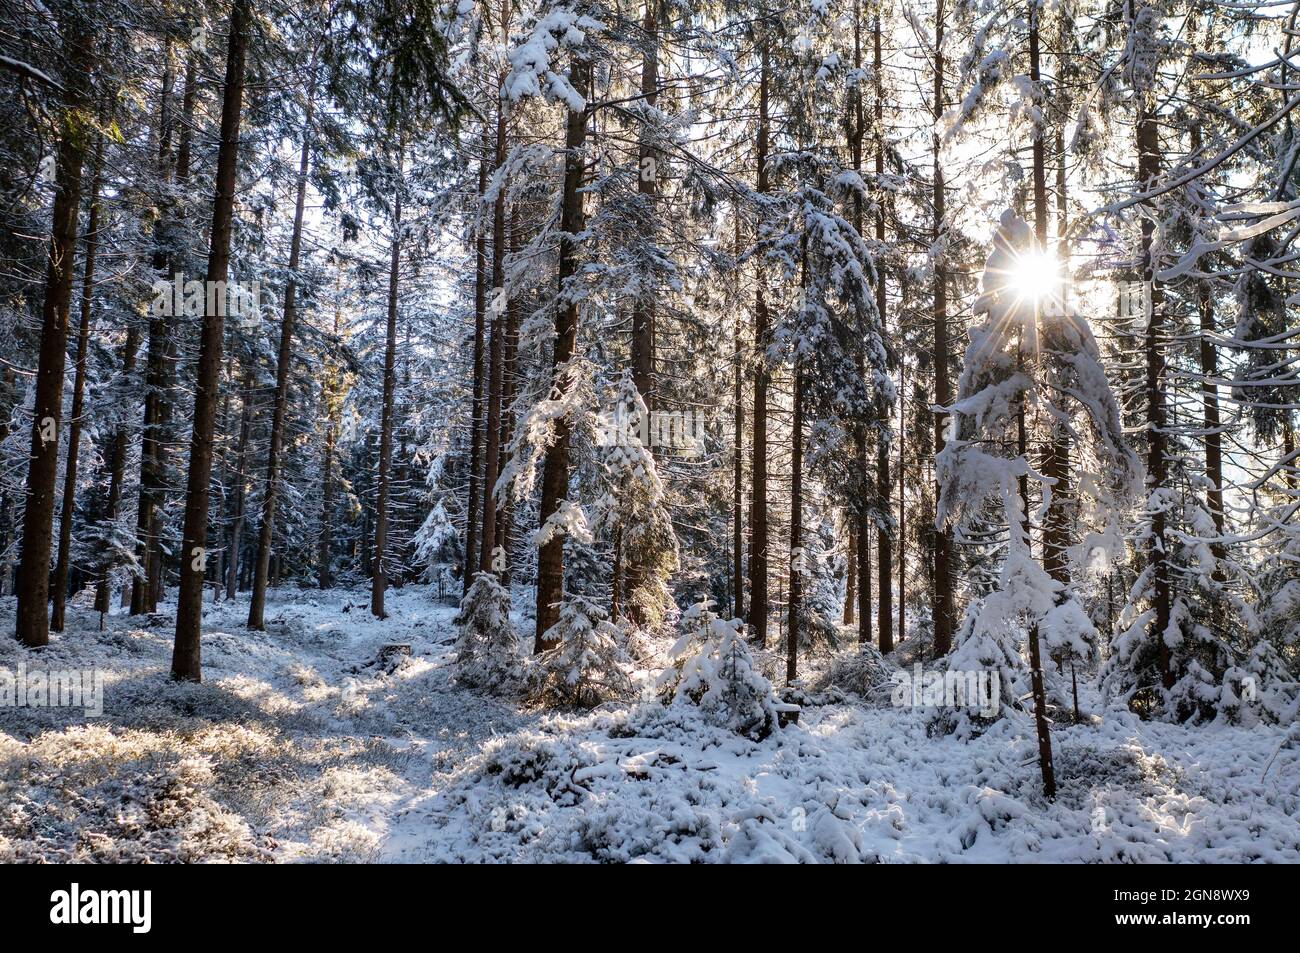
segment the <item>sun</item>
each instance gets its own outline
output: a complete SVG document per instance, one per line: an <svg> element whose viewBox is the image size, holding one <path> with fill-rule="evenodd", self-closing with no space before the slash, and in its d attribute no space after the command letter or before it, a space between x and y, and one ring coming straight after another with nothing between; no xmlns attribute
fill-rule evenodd
<svg viewBox="0 0 1300 953"><path fill-rule="evenodd" d="M1008 286L1020 301L1042 301L1059 295L1062 281L1060 262L1052 252L1033 250L1019 254L1008 276Z"/></svg>

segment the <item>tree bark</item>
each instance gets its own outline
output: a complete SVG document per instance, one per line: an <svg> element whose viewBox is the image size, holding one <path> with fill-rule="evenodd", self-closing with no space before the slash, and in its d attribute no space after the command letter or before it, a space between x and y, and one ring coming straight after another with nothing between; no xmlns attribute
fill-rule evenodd
<svg viewBox="0 0 1300 953"><path fill-rule="evenodd" d="M386 553L388 521L388 503L392 446L393 409L395 385L396 329L402 232L402 183L399 181L394 203L386 329L386 337L377 485L371 596L371 612L378 619L386 618L384 603L386 584ZM398 168L400 179L404 145L399 147Z"/></svg>
<svg viewBox="0 0 1300 953"><path fill-rule="evenodd" d="M93 39L88 24L75 13L68 19L63 40L63 57L67 66L60 118L60 140L57 153L55 190L30 443L31 449L25 493L26 500L17 584L16 637L25 645L36 648L48 644L49 620L47 609L49 594L54 500L63 387L83 166L87 149L86 110L89 104L89 72L93 62Z"/></svg>
<svg viewBox="0 0 1300 953"><path fill-rule="evenodd" d="M558 292L563 295L569 282L577 272L577 245L585 220L580 189L585 169L584 157L587 113L586 108L568 111L565 144L565 170L562 195L558 282ZM563 596L563 535L556 530L539 550L534 649L538 653L556 644L545 636L558 620L560 600ZM545 455L539 517L542 527L556 513L568 490L570 423L562 418L555 422L555 438ZM553 360L553 397L565 393L570 383L568 366L576 343L578 305L571 295L557 308ZM569 81L575 90L585 92L589 86L590 66L577 54L573 55Z"/></svg>
<svg viewBox="0 0 1300 953"><path fill-rule="evenodd" d="M519 308L512 302L507 302L506 311L505 353L503 365L503 382L500 447L502 456L506 453L513 438L513 417L512 410L517 392L519 321ZM510 561L513 508L509 495L502 502L497 522L497 537L501 552L503 568L500 574L501 584L509 590L511 576L511 565ZM519 247L519 222L517 206L512 206L510 227L509 246L511 254L517 254Z"/></svg>
<svg viewBox="0 0 1300 953"><path fill-rule="evenodd" d="M880 406L879 438L877 444L877 505L881 515L878 530L878 577L879 581L877 622L881 653L891 652L894 646L892 592L893 542L890 526L892 486L890 474L890 444L888 430L887 409L882 401ZM873 22L873 66L875 78L876 155L875 167L878 177L884 173L882 49L881 20L878 14ZM887 302L885 274L879 269L876 288L876 304L882 327L885 323ZM875 228L877 242L883 242L885 235L883 195L877 209ZM900 434L902 412L900 408Z"/></svg>
<svg viewBox="0 0 1300 953"><path fill-rule="evenodd" d="M191 442L172 673L177 680L201 680L200 632L206 563L206 544L214 427L222 359L224 319L220 306L211 315L205 307L200 343ZM248 34L249 0L234 0L231 12L207 274L208 287L227 280L228 274Z"/></svg>
<svg viewBox="0 0 1300 953"><path fill-rule="evenodd" d="M932 195L934 211L933 243L937 251L934 267L933 287L935 404L946 408L952 401L949 365L949 339L947 313L946 257L943 246L946 236L944 217L946 213L945 179L941 162L941 143L938 127L944 108L944 59L943 50L945 19L944 0L937 0L932 116L936 125L931 141L934 176ZM952 573L952 530L947 526L935 529L933 613L934 623L934 654L937 659L950 651L954 621L954 599ZM934 451L936 459L946 446L947 415L935 414ZM938 498L937 483L934 497Z"/></svg>
<svg viewBox="0 0 1300 953"><path fill-rule="evenodd" d="M69 435L59 532L59 545L54 579L50 629L61 633L65 626L65 609L69 573L72 519L74 515L79 451L82 429L86 367L94 289L94 277L97 251L100 205L99 201L103 156L103 138L101 134L97 140L94 159L89 209L85 240L85 258L80 318L74 376L73 400L69 423Z"/></svg>
<svg viewBox="0 0 1300 953"><path fill-rule="evenodd" d="M869 466L868 431L866 423L861 421L854 427L855 466L858 477L857 493L852 508L853 530L850 543L854 548L852 564L856 571L856 586L858 641L861 646L872 643L872 587L870 569L871 523L872 502L869 491L873 481ZM850 98L850 150L854 170L860 173L862 169L865 111L860 85L855 83ZM854 0L854 67L859 71L862 66L862 19L861 0ZM855 192L852 205L853 225L859 235L864 235L863 195ZM866 381L865 355L859 351L857 358L857 373ZM859 315L859 335L865 340L866 330L865 315ZM883 321L883 311L879 317Z"/></svg>
<svg viewBox="0 0 1300 953"><path fill-rule="evenodd" d="M630 360L634 384L651 418L647 423L650 432L654 432L652 421L657 409L657 391L654 380L657 308L655 288L642 289L633 302L631 323ZM643 22L644 44L640 85L640 94L645 108L651 110L656 108L659 79L659 0L646 0ZM653 243L657 222L656 208L658 157L647 130L643 122L638 147L638 191L650 218L643 224L648 241ZM635 550L627 558L626 577L629 592L636 592L647 573ZM633 600L628 607L630 617L635 624L642 625L646 622L645 606ZM647 451L654 453L653 440Z"/></svg>
<svg viewBox="0 0 1300 953"><path fill-rule="evenodd" d="M737 307L733 334L734 348L733 389L733 429L734 435L732 451L733 484L732 489L732 570L734 618L744 619L743 528L743 437L745 414L743 399L744 352L743 347L741 310L737 293ZM740 219L740 207L737 202L734 223L735 255L739 257L741 250Z"/></svg>
<svg viewBox="0 0 1300 953"><path fill-rule="evenodd" d="M803 607L803 582L804 556L802 547L803 515L803 370L797 366L794 372L793 401L791 484L790 574L786 657L786 671L787 683L797 678L799 637Z"/></svg>
<svg viewBox="0 0 1300 953"><path fill-rule="evenodd" d="M473 356L472 416L470 465L468 493L466 543L462 573L463 592L467 592L472 582L479 556L477 531L479 509L481 505L479 485L482 447L484 406L484 374L486 288L488 279L487 266L486 235L483 226L482 202L487 190L488 166L488 127L485 119L481 136L476 211L475 268L475 334Z"/></svg>
<svg viewBox="0 0 1300 953"><path fill-rule="evenodd" d="M499 474L504 346L504 323L507 306L504 272L504 262L506 250L505 221L505 181L496 181L496 194L493 207L493 250L491 280L491 299L487 308L491 319L488 376L488 390L483 498L482 540L479 558L479 572L493 572L493 553L497 543L497 502L495 487ZM506 140L507 128L503 97L498 97L497 121L493 175L501 177L506 157Z"/></svg>
<svg viewBox="0 0 1300 953"><path fill-rule="evenodd" d="M121 500L129 438L128 430L124 423L119 421L111 438L109 456L109 485L103 513L100 523L108 532L114 534ZM99 569L95 606L96 611L107 614L110 610L110 576L116 561L113 548L107 548ZM121 377L123 381L129 380L133 374L139 342L139 329L133 322L128 329L122 349Z"/></svg>
<svg viewBox="0 0 1300 953"><path fill-rule="evenodd" d="M752 640L760 647L766 646L768 602L767 423L767 394L770 376L765 353L769 335L767 306L764 292L765 270L760 260L757 266L757 286L755 294L755 325L754 338L755 360L753 395L754 404L752 438L750 540L749 563L750 599L748 623ZM760 74L756 185L759 195L769 191L767 163L769 144L768 88L769 84L769 54L765 37L762 43ZM755 240L762 240L764 211L760 208Z"/></svg>
<svg viewBox="0 0 1300 953"><path fill-rule="evenodd" d="M333 587L332 564L332 532L334 508L334 479L333 472L335 448L340 424L342 397L341 373L337 364L332 364L327 378L324 395L327 419L322 466L322 499L321 526L317 556L319 589L326 590ZM333 325L333 336L335 343L339 340L341 332L341 272L336 277L336 296Z"/></svg>
<svg viewBox="0 0 1300 953"><path fill-rule="evenodd" d="M240 556L244 523L246 515L245 494L247 455L251 426L251 409L255 388L251 372L243 388L234 480L234 503L229 538L226 571L226 592L228 600L233 600L237 594L241 561Z"/></svg>
<svg viewBox="0 0 1300 953"><path fill-rule="evenodd" d="M271 431L267 454L264 497L247 627L253 630L265 630L264 613L278 490L278 480L288 393L288 386L296 311L297 273L300 263L307 182L310 167L317 69L313 56L306 99L303 131L296 187L296 200L277 360L276 386Z"/></svg>

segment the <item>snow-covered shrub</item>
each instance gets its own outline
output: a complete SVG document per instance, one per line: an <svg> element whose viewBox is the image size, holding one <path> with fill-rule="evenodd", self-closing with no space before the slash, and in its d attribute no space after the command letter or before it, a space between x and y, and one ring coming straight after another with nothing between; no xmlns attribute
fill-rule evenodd
<svg viewBox="0 0 1300 953"><path fill-rule="evenodd" d="M654 456L641 440L642 423L652 418L628 371L623 373L613 385L613 413L603 422L596 441L602 451L598 466L600 493L593 506L593 529L608 533L614 542L616 560L626 569L615 582L622 591L615 594L621 607L640 625L652 630L659 628L672 601L665 582L678 567L677 542Z"/></svg>
<svg viewBox="0 0 1300 953"><path fill-rule="evenodd" d="M836 575L834 561L831 551L833 545L832 528L827 520L812 534L804 548L805 580L805 596L803 601L800 625L801 652L832 651L840 647L842 608L840 596L840 582Z"/></svg>
<svg viewBox="0 0 1300 953"><path fill-rule="evenodd" d="M523 679L525 654L509 617L511 603L509 594L491 573L479 573L461 603L461 610L455 621L461 632L455 647L458 678L465 684L488 692L507 693L516 690Z"/></svg>
<svg viewBox="0 0 1300 953"><path fill-rule="evenodd" d="M631 693L631 683L626 670L627 658L621 646L620 632L598 605L585 597L569 594L561 605L557 623L545 633L544 639L556 645L537 657L529 674L532 695L538 700L550 704L591 708L609 700L626 697Z"/></svg>
<svg viewBox="0 0 1300 953"><path fill-rule="evenodd" d="M777 725L777 701L770 682L757 671L739 620L723 620L711 610L711 604L706 600L694 605L683 614L680 622L681 636L671 652L675 663L660 676L659 687L665 699L698 705L713 722L752 740L763 740Z"/></svg>
<svg viewBox="0 0 1300 953"><path fill-rule="evenodd" d="M1137 578L1120 618L1122 630L1112 641L1111 654L1100 672L1103 696L1108 702L1124 704L1139 715L1192 723L1216 719L1253 721L1254 716L1241 708L1240 679L1257 674L1256 686L1277 681L1265 655L1256 659L1258 674L1239 668L1254 649L1246 648L1255 626L1241 602L1214 573L1185 576L1181 573L1207 554L1194 555L1197 545L1179 542L1167 547L1168 562L1190 581L1182 589L1171 593L1169 621L1163 632L1157 631L1152 566L1148 566ZM1285 675L1285 666L1279 664L1277 671Z"/></svg>
<svg viewBox="0 0 1300 953"><path fill-rule="evenodd" d="M810 687L815 693L834 689L852 693L865 699L871 697L876 690L889 685L894 666L871 644L862 644L856 647L837 654L828 666L812 680Z"/></svg>
<svg viewBox="0 0 1300 953"><path fill-rule="evenodd" d="M1241 665L1230 666L1224 673L1216 704L1219 720L1251 726L1261 723L1286 723L1295 721L1300 715L1300 683L1291 677L1280 655L1269 641L1260 641L1252 649Z"/></svg>

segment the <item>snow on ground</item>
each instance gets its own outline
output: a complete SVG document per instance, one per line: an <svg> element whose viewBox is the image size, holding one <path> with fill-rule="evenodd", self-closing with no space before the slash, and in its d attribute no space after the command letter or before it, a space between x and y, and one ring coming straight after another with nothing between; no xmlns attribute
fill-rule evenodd
<svg viewBox="0 0 1300 953"><path fill-rule="evenodd" d="M1041 798L1031 726L1005 719L974 741L928 736L925 713L852 701L805 708L800 722L756 744L705 723L694 709L646 700L583 714L542 713L470 692L454 683L452 607L437 605L425 587L389 592L389 620L372 619L364 592L273 591L266 634L245 630L246 600L206 607L203 685L170 682L171 608L150 619L112 615L100 633L98 614L70 607L70 631L36 654L0 637L0 669L100 667L105 673L104 715L94 719L78 709L0 708L0 861L787 861L908 861L1297 862L1300 858L1300 751L1283 745L1286 728L1185 727L1140 721L1126 712L1108 712L1099 724L1054 729L1059 795L1050 805ZM411 656L382 660L382 646L410 642ZM13 598L0 601L0 630L12 631Z"/></svg>

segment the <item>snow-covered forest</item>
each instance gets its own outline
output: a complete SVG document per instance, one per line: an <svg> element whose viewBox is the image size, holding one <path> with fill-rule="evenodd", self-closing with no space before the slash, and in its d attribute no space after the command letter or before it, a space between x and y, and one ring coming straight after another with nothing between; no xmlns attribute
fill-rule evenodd
<svg viewBox="0 0 1300 953"><path fill-rule="evenodd" d="M0 0L0 628L0 777L0 861L1299 862L1300 851L1300 22L1300 1L1196 0Z"/></svg>

